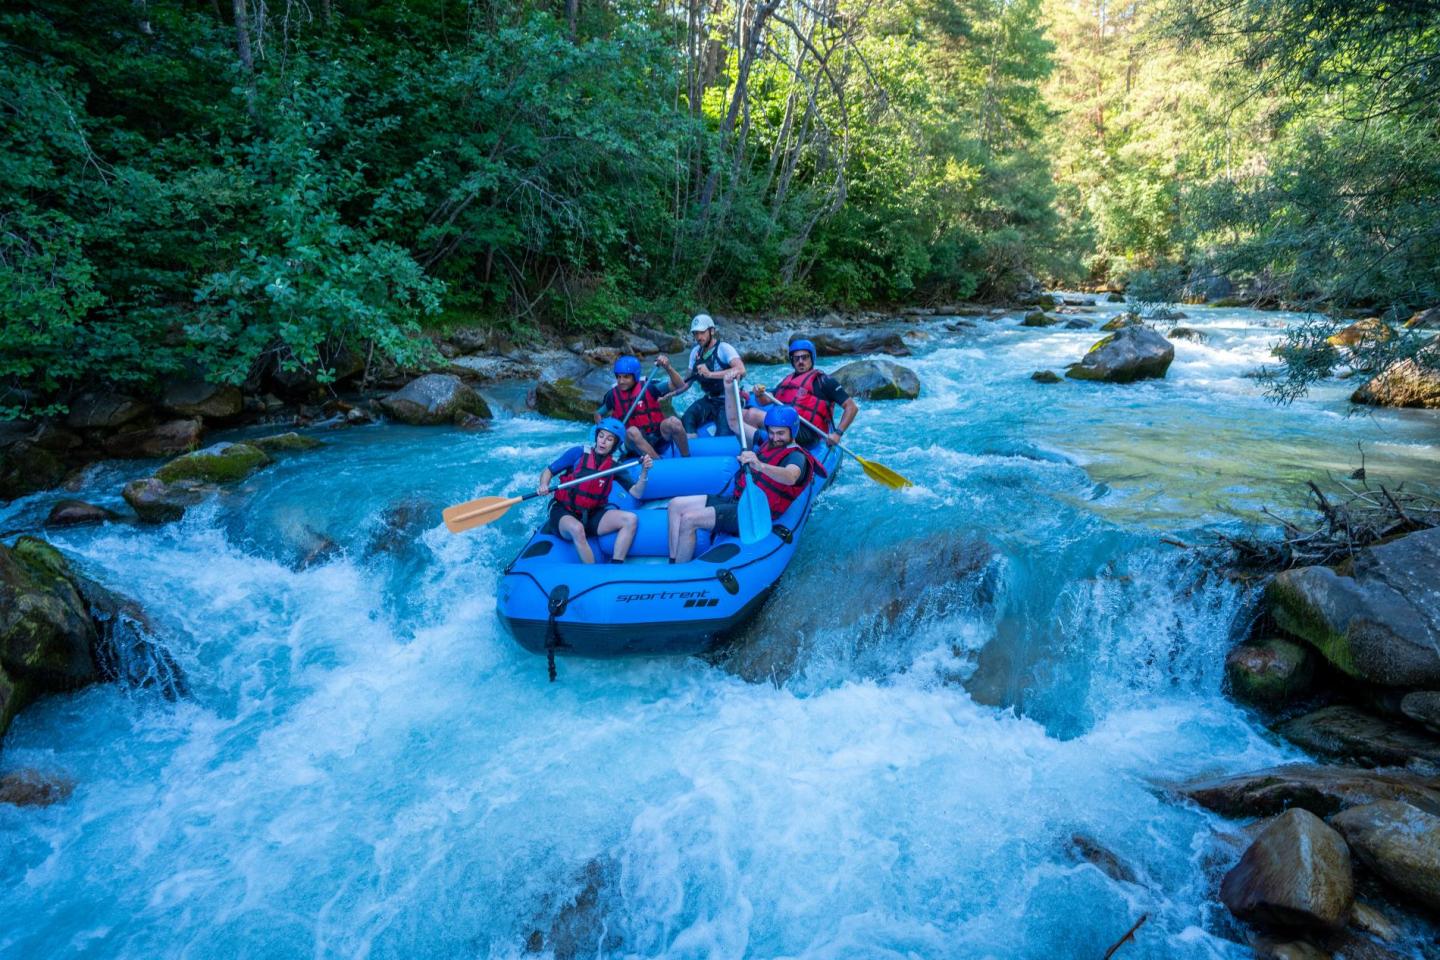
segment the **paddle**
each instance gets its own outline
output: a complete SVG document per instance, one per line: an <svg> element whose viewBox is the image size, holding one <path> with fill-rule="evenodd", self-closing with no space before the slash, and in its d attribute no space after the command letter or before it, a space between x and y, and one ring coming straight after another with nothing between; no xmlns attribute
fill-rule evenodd
<svg viewBox="0 0 1440 960"><path fill-rule="evenodd" d="M842 451L855 459L861 466L865 474L872 479L892 489L901 489L914 485L911 481L882 464L864 459L842 444L837 444ZM804 417L800 416L801 421L822 437L826 437L827 433Z"/></svg>
<svg viewBox="0 0 1440 960"><path fill-rule="evenodd" d="M658 362L651 372L650 376L639 383L639 388L634 399L625 415L621 421L622 425L627 425L630 418L633 414L641 399L647 391L653 379L655 371L660 369ZM622 437L621 440L626 439Z"/></svg>
<svg viewBox="0 0 1440 960"><path fill-rule="evenodd" d="M747 544L756 543L771 532L771 518L768 501L755 479L755 472L748 467L749 479L741 495L737 510L741 542ZM748 450L750 446L744 412L740 402L740 385L735 379L732 383L734 392L740 433L741 451Z"/></svg>
<svg viewBox="0 0 1440 960"><path fill-rule="evenodd" d="M479 526L486 525L503 516L512 506L543 495L536 491L521 496L509 497L484 497L446 508L442 515L446 526L454 534ZM570 487L598 477L602 477L628 469L638 464L639 460L631 460L617 466L551 487L549 495L560 489Z"/></svg>

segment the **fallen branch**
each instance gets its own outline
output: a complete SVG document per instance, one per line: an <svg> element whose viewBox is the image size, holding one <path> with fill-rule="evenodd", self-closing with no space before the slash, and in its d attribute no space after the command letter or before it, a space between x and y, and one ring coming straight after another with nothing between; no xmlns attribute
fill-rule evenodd
<svg viewBox="0 0 1440 960"><path fill-rule="evenodd" d="M1148 919L1148 914L1142 914L1132 927L1114 944L1105 952L1102 960L1108 960L1127 942L1133 941L1136 932Z"/></svg>

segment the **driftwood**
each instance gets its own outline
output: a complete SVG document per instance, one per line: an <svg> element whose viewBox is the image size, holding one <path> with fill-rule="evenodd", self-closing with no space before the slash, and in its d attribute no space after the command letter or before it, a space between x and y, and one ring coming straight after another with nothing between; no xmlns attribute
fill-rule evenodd
<svg viewBox="0 0 1440 960"><path fill-rule="evenodd" d="M1373 486L1366 480L1363 466L1349 478L1360 482L1358 486L1344 480L1332 480L1336 488L1328 493L1313 481L1307 481L1308 499L1315 514L1307 518L1287 519L1264 507L1261 511L1278 525L1278 532L1257 530L1245 535L1216 534L1213 543L1200 549L1221 565L1241 573L1265 574L1305 565L1339 565L1351 559L1362 548L1407 533L1440 525L1440 496L1428 489L1407 489L1403 481L1392 488L1381 482Z"/></svg>
<svg viewBox="0 0 1440 960"><path fill-rule="evenodd" d="M1136 932L1148 919L1148 914L1142 914L1132 927L1114 944L1107 950L1103 956L1102 960L1108 960L1127 942L1133 941Z"/></svg>

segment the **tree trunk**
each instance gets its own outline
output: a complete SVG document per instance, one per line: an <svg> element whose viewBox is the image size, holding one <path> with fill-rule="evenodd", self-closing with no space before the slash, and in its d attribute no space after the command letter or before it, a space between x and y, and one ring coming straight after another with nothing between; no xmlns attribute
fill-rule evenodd
<svg viewBox="0 0 1440 960"><path fill-rule="evenodd" d="M234 22L236 33L237 52L241 63L247 75L253 75L253 57L250 43L248 14L246 0L233 0Z"/></svg>

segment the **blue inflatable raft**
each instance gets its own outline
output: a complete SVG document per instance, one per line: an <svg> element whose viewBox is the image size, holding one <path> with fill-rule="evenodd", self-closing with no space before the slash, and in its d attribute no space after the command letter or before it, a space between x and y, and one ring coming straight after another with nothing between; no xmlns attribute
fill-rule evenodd
<svg viewBox="0 0 1440 960"><path fill-rule="evenodd" d="M723 493L733 490L739 441L733 436L692 438L690 457L667 456L653 465L643 501L637 502L627 491L635 475L622 472L611 490L610 502L639 516L636 536L625 565L608 564L614 542L613 533L595 540L597 564L583 565L570 541L538 531L503 572L498 599L498 614L518 642L529 652L593 657L698 653L717 643L758 612L798 549L814 500L838 472L840 450L821 445L811 450L829 475L815 473L810 484L760 541L748 545L731 536L700 531L695 559L685 564L668 564L667 503L672 496Z"/></svg>

